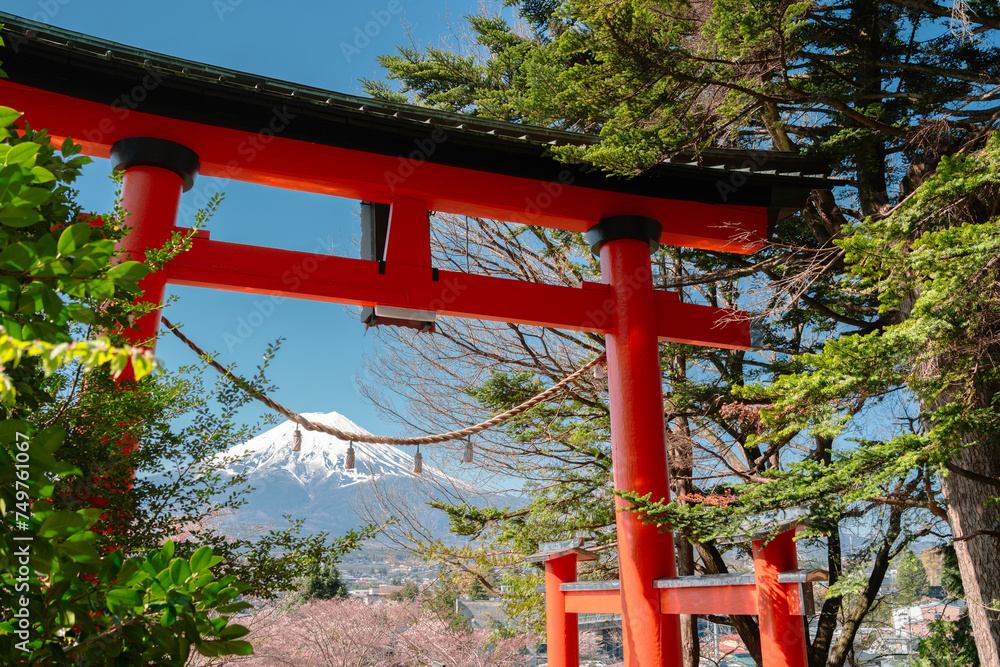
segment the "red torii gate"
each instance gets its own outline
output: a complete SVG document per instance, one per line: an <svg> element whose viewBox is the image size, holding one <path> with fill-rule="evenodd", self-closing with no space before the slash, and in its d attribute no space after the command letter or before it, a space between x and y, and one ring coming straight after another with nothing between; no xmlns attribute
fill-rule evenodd
<svg viewBox="0 0 1000 667"><path fill-rule="evenodd" d="M799 570L794 535L806 523L801 519L791 519L760 527L752 533L723 540L732 543L751 542L754 572L662 578L652 581L658 594L661 614L726 615L754 615L758 617L763 667L807 667L807 630L804 617L813 614L812 582L828 580L828 572L821 570ZM578 613L626 615L621 581L577 582L577 563L596 560L599 556L583 547L583 539L540 545L541 551L525 559L544 565L548 667L574 667L579 665Z"/></svg>
<svg viewBox="0 0 1000 667"><path fill-rule="evenodd" d="M167 283L569 329L606 334L615 488L668 499L669 493L658 340L745 350L751 345L747 315L681 302L675 293L654 290L649 254L660 243L748 254L763 245L772 222L796 209L810 188L826 187L813 164L780 154L709 152L693 163L665 163L643 177L626 181L556 163L544 153L548 146L593 140L579 135L352 97L154 54L0 13L6 47L2 60L10 79L0 81L1 102L25 112L24 120L57 138L73 137L89 156L111 157L115 169L124 172L123 201L131 231L122 245L130 257L142 259L147 248L160 246L172 235L181 196L200 174L389 204L390 216L384 254L375 260L361 260L214 241L203 231L193 241L193 247L144 280L145 299L160 304ZM429 211L466 214L586 233L602 264L602 281L572 288L445 271L431 266ZM661 609L662 591L654 582L676 578L672 535L643 524L634 513L619 512L617 525L620 560L620 597L627 666L680 665L679 609ZM132 342L153 344L160 314L154 312L129 332ZM793 660L770 665L800 665Z"/></svg>

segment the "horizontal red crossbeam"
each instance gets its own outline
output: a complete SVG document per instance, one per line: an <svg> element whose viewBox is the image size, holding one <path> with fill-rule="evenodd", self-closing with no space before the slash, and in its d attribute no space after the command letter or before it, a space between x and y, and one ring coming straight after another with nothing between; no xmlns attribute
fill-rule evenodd
<svg viewBox="0 0 1000 667"><path fill-rule="evenodd" d="M722 614L755 615L759 614L758 599L758 590L756 584L732 584L724 586L712 585L657 589L660 595L661 613L668 614ZM788 614L793 615L803 615L801 603L802 587L797 583L777 584L784 589L789 605Z"/></svg>
<svg viewBox="0 0 1000 667"><path fill-rule="evenodd" d="M69 136L82 145L85 155L108 158L112 144L119 139L147 135L181 143L199 154L202 175L363 200L387 203L394 197L414 197L426 203L428 210L497 219L545 227L583 232L603 218L621 215L649 216L660 222L663 228L661 240L664 244L746 253L759 249L768 232L767 207L708 204L574 186L573 167L568 165L561 182L549 182L336 147L282 137L282 109L276 109L273 126L254 133L148 114L136 109L127 110L0 80L0 92L6 105L25 112L24 120L37 128L46 128L58 139Z"/></svg>
<svg viewBox="0 0 1000 667"><path fill-rule="evenodd" d="M364 306L377 305L431 311L446 315L601 333L607 332L614 303L607 285L589 282L578 288L446 271L433 272L430 268L277 249L194 238L191 249L172 259L168 268L168 281L173 284ZM658 333L661 340L731 349L747 349L750 345L750 330L745 313L680 302L674 292L656 292Z"/></svg>
<svg viewBox="0 0 1000 667"><path fill-rule="evenodd" d="M752 584L740 585L658 589L660 597L661 613L668 614L725 614L756 615L758 611L756 586Z"/></svg>
<svg viewBox="0 0 1000 667"><path fill-rule="evenodd" d="M719 614L758 615L757 588L752 584L658 589L662 614ZM565 591L561 593L565 598L567 613L621 613L621 594L618 589L610 590L583 590ZM797 584L787 584L790 604L790 615L802 615Z"/></svg>
<svg viewBox="0 0 1000 667"><path fill-rule="evenodd" d="M603 613L622 614L621 594L619 590L580 590L578 591L568 591L561 593L565 597L566 613Z"/></svg>

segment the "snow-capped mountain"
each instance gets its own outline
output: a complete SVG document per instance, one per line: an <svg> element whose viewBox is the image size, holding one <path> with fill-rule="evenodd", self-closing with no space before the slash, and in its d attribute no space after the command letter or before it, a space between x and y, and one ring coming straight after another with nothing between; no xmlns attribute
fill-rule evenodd
<svg viewBox="0 0 1000 667"><path fill-rule="evenodd" d="M304 530L309 531L327 531L336 536L365 524L361 506L376 506L376 495L390 496L394 502L422 509L428 500L441 496L440 487L454 487L466 492L473 491L472 487L424 464L423 474L414 474L414 456L406 449L380 444L355 443L355 469L344 469L349 443L323 433L301 429L302 438L301 451L291 451L296 423L288 421L216 456L239 460L227 464L225 472L231 475L248 472L247 483L254 488L236 519L243 523L284 525L283 514L305 519ZM302 414L309 421L325 424L346 432L369 433L338 412ZM447 534L447 521L444 512L428 509L421 512L437 534Z"/></svg>

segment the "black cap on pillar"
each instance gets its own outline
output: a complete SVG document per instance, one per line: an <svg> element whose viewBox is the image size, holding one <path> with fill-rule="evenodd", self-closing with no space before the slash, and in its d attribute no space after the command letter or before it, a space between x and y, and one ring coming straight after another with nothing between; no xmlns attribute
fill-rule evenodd
<svg viewBox="0 0 1000 667"><path fill-rule="evenodd" d="M662 226L657 220L644 216L628 215L603 218L600 222L589 229L586 234L587 239L593 253L599 255L601 246L608 241L627 239L641 240L648 241L651 253L656 251L659 247L659 239L662 232Z"/></svg>
<svg viewBox="0 0 1000 667"><path fill-rule="evenodd" d="M182 178L184 193L192 188L200 167L198 155L186 146L169 140L151 137L130 137L116 141L111 149L112 168L114 172L123 171L134 166L155 166L172 171Z"/></svg>

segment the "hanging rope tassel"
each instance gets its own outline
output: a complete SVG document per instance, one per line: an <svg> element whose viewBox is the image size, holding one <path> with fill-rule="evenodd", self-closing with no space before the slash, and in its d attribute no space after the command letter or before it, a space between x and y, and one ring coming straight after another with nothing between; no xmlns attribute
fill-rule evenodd
<svg viewBox="0 0 1000 667"><path fill-rule="evenodd" d="M417 451L414 457L414 473L419 474L423 473L423 464L422 455L419 449L419 444Z"/></svg>
<svg viewBox="0 0 1000 667"><path fill-rule="evenodd" d="M292 451L297 452L301 451L302 439L302 434L297 424L295 431L293 435L292 444Z"/></svg>
<svg viewBox="0 0 1000 667"><path fill-rule="evenodd" d="M355 451L353 447L353 442L349 442L349 447L346 454L344 467L348 470L352 470L355 469Z"/></svg>
<svg viewBox="0 0 1000 667"><path fill-rule="evenodd" d="M165 317L160 316L162 325L170 331L210 366L236 385L273 410L300 425L307 430L325 433L341 440L353 440L358 442L403 445L433 444L461 439L484 431L508 420L530 409L562 391L569 385L597 365L606 361L606 354L602 353L555 384L519 405L478 424L463 429L435 435L406 438L358 433L345 432L327 425L311 422L271 399L215 360L186 336Z"/></svg>
<svg viewBox="0 0 1000 667"><path fill-rule="evenodd" d="M460 460L461 463L472 463L473 461L474 450L472 440L467 440L464 451L462 456Z"/></svg>

